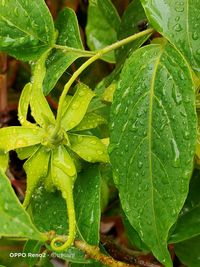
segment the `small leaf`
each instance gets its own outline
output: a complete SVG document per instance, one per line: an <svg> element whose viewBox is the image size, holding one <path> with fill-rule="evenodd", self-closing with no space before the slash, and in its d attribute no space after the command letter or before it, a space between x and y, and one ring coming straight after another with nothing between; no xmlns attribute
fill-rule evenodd
<svg viewBox="0 0 200 267"><path fill-rule="evenodd" d="M23 204L24 207L27 207L29 204L34 191L36 187L39 183L41 179L46 177L47 176L49 161L50 157L50 153L45 147L41 146L40 146L36 152L25 162L24 166L23 166L26 172L27 176L27 186L25 198Z"/></svg>
<svg viewBox="0 0 200 267"><path fill-rule="evenodd" d="M49 11L44 1L43 0L33 1L29 0L25 1L21 0L15 0L9 1L1 0L0 3L1 8L0 9L0 51L4 51L13 56L24 61L37 59L43 53L53 44L54 40L54 27L53 20Z"/></svg>
<svg viewBox="0 0 200 267"><path fill-rule="evenodd" d="M55 118L51 109L50 108L48 103L46 99L43 94L43 89L42 85L46 72L45 63L48 52L42 55L42 56L36 63L33 74L33 79L31 96L31 100L30 104L31 108L31 112L34 118L39 125L43 127L48 126L50 125L48 124L55 124Z"/></svg>
<svg viewBox="0 0 200 267"><path fill-rule="evenodd" d="M40 252L42 244L40 241L30 240L28 240L25 245L23 251L23 253L26 253L26 255L36 255L41 254ZM38 262L38 257L26 257L26 263L27 263L29 267L33 267L36 266L37 260Z"/></svg>
<svg viewBox="0 0 200 267"><path fill-rule="evenodd" d="M118 187L123 209L132 226L139 234L143 242L150 248L153 253L166 267L172 266L171 259L167 249L167 242L169 230L175 222L187 196L190 178L193 167L193 159L196 141L196 128L195 93L190 70L185 60L172 45L163 42L159 44L146 46L134 52L126 62L122 71L112 106L111 121L110 156L115 178L115 182Z"/></svg>
<svg viewBox="0 0 200 267"><path fill-rule="evenodd" d="M94 136L83 135L69 134L69 138L71 145L70 149L71 149L82 158L87 161L90 162L108 162L109 160L108 154L107 153L106 146L102 143L100 139Z"/></svg>
<svg viewBox="0 0 200 267"><path fill-rule="evenodd" d="M59 45L66 46L79 49L84 50L80 35L80 33L77 18L75 13L72 9L66 8L60 12L56 21L55 26L58 31L58 37L56 43ZM46 63L47 71L46 76L44 80L44 91L45 95L49 94L50 92L56 84L56 83L61 76L66 70L75 60L81 56L81 54L66 51L57 49L52 51L48 58Z"/></svg>
<svg viewBox="0 0 200 267"><path fill-rule="evenodd" d="M199 193L200 183L200 175L199 170L195 170L193 174L193 176L190 183L190 188L188 196L183 208L176 223L175 228L171 236L170 235L169 243L175 243L183 241L187 239L190 239L195 236L200 235L200 229L199 225L200 219L200 197Z"/></svg>
<svg viewBox="0 0 200 267"><path fill-rule="evenodd" d="M175 253L182 263L189 267L199 267L200 265L200 236L198 236L180 243L175 244Z"/></svg>
<svg viewBox="0 0 200 267"><path fill-rule="evenodd" d="M86 113L86 114L80 123L74 128L73 127L73 132L77 131L81 131L95 128L103 124L106 124L107 122L103 117L95 113L93 113L89 112L91 113Z"/></svg>
<svg viewBox="0 0 200 267"><path fill-rule="evenodd" d="M162 34L166 38L175 46L180 50L189 62L193 69L200 72L200 38L199 29L200 25L199 14L199 0L187 1L179 1L163 0L159 1L159 2L155 0L151 1L145 0L141 0L147 16L150 22L156 30Z"/></svg>
<svg viewBox="0 0 200 267"><path fill-rule="evenodd" d="M120 40L137 33L140 31L140 25L144 25L144 30L146 29L148 24L146 16L143 8L139 0L133 0L129 5L123 14L121 22L118 33L118 39ZM141 46L149 37L149 35L144 35L146 36L136 39L135 41L128 44L116 50L116 59L118 66L122 64L123 64L126 59L131 53L132 52Z"/></svg>
<svg viewBox="0 0 200 267"><path fill-rule="evenodd" d="M76 87L76 91L69 104L64 114L63 114L61 123L63 128L67 131L71 130L72 129L80 123L84 116L87 110L89 104L91 100L95 95L91 89L88 86L81 83L78 83Z"/></svg>
<svg viewBox="0 0 200 267"><path fill-rule="evenodd" d="M11 186L8 179L5 175L1 169L0 172L0 192L1 190L0 199L0 236L11 237L23 237L41 241L45 241L45 238L42 233L39 232L32 223L29 216L22 207Z"/></svg>
<svg viewBox="0 0 200 267"><path fill-rule="evenodd" d="M13 127L9 127L0 129L0 150L6 151L7 152L11 150L14 150L18 148L30 146L35 145L41 143L44 132L42 129L38 128L33 128L22 126L11 126Z"/></svg>
<svg viewBox="0 0 200 267"><path fill-rule="evenodd" d="M117 41L117 33L120 23L120 19L118 14L115 8L110 0L106 0L102 1L98 0L89 0L88 17L87 25L86 27L87 43L90 49L92 50L96 50L100 49ZM111 52L101 58L109 62L115 62L115 59L114 52Z"/></svg>
<svg viewBox="0 0 200 267"><path fill-rule="evenodd" d="M18 107L18 118L21 124L21 125L25 126L29 126L33 125L33 124L27 121L27 115L30 102L31 96L31 91L32 87L31 83L27 83L29 84L26 84L22 91L19 102Z"/></svg>

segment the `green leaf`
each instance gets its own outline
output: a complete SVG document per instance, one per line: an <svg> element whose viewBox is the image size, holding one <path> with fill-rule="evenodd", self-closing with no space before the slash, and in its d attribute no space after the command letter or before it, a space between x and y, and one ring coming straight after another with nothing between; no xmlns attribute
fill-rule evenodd
<svg viewBox="0 0 200 267"><path fill-rule="evenodd" d="M43 241L45 240L45 238L35 227L32 223L29 216L22 207L11 186L10 182L1 169L0 170L0 192L1 190L0 199L0 236L9 237L22 237Z"/></svg>
<svg viewBox="0 0 200 267"><path fill-rule="evenodd" d="M139 25L143 23L145 25L147 22L146 16L143 8L139 0L133 0L129 5L123 14L121 22L118 33L118 39L120 40L139 32L140 28L139 29ZM149 37L149 35L144 35L146 36L136 39L135 41L128 44L116 50L116 60L118 65L119 65L123 64L126 59L131 53L132 52L141 46Z"/></svg>
<svg viewBox="0 0 200 267"><path fill-rule="evenodd" d="M138 233L143 242L151 249L153 253L166 267L172 266L171 259L167 249L168 232L175 222L187 196L190 176L192 171L196 140L196 127L195 94L190 71L186 62L173 46L167 43L146 46L134 52L125 63L114 99L111 115L111 123L110 156L115 178L115 182L118 187L123 209L131 224Z"/></svg>
<svg viewBox="0 0 200 267"><path fill-rule="evenodd" d="M28 240L25 245L23 251L23 253L26 253L26 255L31 255L29 254L35 255L40 254L40 252L42 244L40 241L32 240ZM27 263L29 267L33 267L36 266L36 262L37 263L39 258L34 256L32 257L26 257L26 263Z"/></svg>
<svg viewBox="0 0 200 267"><path fill-rule="evenodd" d="M94 93L88 86L81 83L78 83L76 87L76 91L74 95L68 105L64 114L63 114L61 123L63 128L67 131L71 130L79 124L83 118L87 110L89 104L91 100L95 95Z"/></svg>
<svg viewBox="0 0 200 267"><path fill-rule="evenodd" d="M43 177L44 179L47 175L49 165L50 153L44 146L40 146L36 152L25 162L24 166L23 166L26 172L27 176L27 186L25 198L23 204L24 208L28 206L34 191L37 186Z"/></svg>
<svg viewBox="0 0 200 267"><path fill-rule="evenodd" d="M41 57L37 62L34 69L33 76L32 90L31 95L31 99L30 103L32 116L33 116L35 120L39 125L43 127L48 127L50 123L51 124L55 124L55 118L53 113L43 93L43 85L42 87L43 82L46 72L45 62L49 51L44 54Z"/></svg>
<svg viewBox="0 0 200 267"><path fill-rule="evenodd" d="M143 251L149 251L149 249L142 241L140 237L136 231L132 226L125 215L124 213L123 216L123 222L125 229L126 235L131 245L134 247L136 246L139 249Z"/></svg>
<svg viewBox="0 0 200 267"><path fill-rule="evenodd" d="M175 252L178 257L181 261L182 263L189 267L199 267L200 265L200 236L196 236L198 237L195 237L186 241L176 244L175 245Z"/></svg>
<svg viewBox="0 0 200 267"><path fill-rule="evenodd" d="M153 27L165 37L174 45L180 50L189 62L194 70L200 72L200 40L199 29L200 25L199 14L199 9L200 5L198 0L190 1L179 1L163 0L159 1L159 2L155 0L151 1L145 0L141 0L147 16L149 20Z"/></svg>
<svg viewBox="0 0 200 267"><path fill-rule="evenodd" d="M79 49L84 50L80 35L78 23L75 12L72 9L66 8L60 12L56 21L55 26L58 31L58 36L56 44L66 46ZM75 60L81 56L81 54L79 54L62 50L57 49L52 51L48 58L46 63L47 71L46 76L44 80L44 92L46 96L53 88L58 80L65 71Z"/></svg>
<svg viewBox="0 0 200 267"><path fill-rule="evenodd" d="M96 50L100 49L117 41L117 33L120 23L120 19L118 14L115 8L110 0L103 0L105 1L97 0L89 0L88 17L87 24L86 28L87 42L88 45L91 50ZM114 52L112 52L107 54L101 58L109 62L115 62L115 59Z"/></svg>
<svg viewBox="0 0 200 267"><path fill-rule="evenodd" d="M93 113L89 112L91 113L86 113L86 114L80 123L74 128L73 127L73 132L76 131L81 131L95 128L103 124L106 124L107 122L103 117L95 113Z"/></svg>
<svg viewBox="0 0 200 267"><path fill-rule="evenodd" d="M11 55L21 60L34 60L38 58L43 53L53 44L54 40L54 29L53 20L49 11L44 1L42 0L35 1L27 0L28 1L20 0L12 0L10 1L0 0L0 51L6 52Z"/></svg>
<svg viewBox="0 0 200 267"><path fill-rule="evenodd" d="M70 142L71 146L70 149L72 150L82 158L87 161L90 162L107 162L110 160L109 159L105 145L102 143L100 139L95 136L84 135L80 135L72 134L70 132L69 137Z"/></svg>
<svg viewBox="0 0 200 267"><path fill-rule="evenodd" d="M79 231L80 231L83 238L86 242L92 245L98 245L99 241L100 219L101 214L100 199L101 179L99 170L97 166L93 165L89 167L82 172L75 186L74 197L76 209L76 213L78 216L77 222ZM81 202L81 206L80 203L78 203Z"/></svg>
<svg viewBox="0 0 200 267"><path fill-rule="evenodd" d="M180 214L174 230L171 236L170 235L169 243L175 243L183 241L187 239L189 239L198 235L200 235L200 229L199 225L200 219L200 197L199 193L200 183L200 175L199 170L195 170L191 181L190 184L190 188L188 196L183 208Z"/></svg>
<svg viewBox="0 0 200 267"><path fill-rule="evenodd" d="M41 143L44 132L43 130L37 127L38 128L33 128L22 126L11 126L13 127L9 127L0 129L0 150L6 151L7 152L11 150L14 150L18 148L30 146L35 145Z"/></svg>

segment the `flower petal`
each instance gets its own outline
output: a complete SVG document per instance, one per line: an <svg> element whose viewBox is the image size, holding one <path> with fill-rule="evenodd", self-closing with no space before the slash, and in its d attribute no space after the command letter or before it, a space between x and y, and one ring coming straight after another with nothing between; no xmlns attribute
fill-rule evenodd
<svg viewBox="0 0 200 267"><path fill-rule="evenodd" d="M23 166L26 172L27 176L27 188L25 197L23 205L25 207L27 207L29 203L33 193L36 187L42 178L46 177L48 172L48 168L50 156L50 151L47 150L44 146L40 146L36 152L25 162L24 166Z"/></svg>
<svg viewBox="0 0 200 267"><path fill-rule="evenodd" d="M82 158L87 161L90 162L109 162L109 158L106 147L105 146L101 141L100 139L94 136L80 135L73 134L69 134L69 138L71 145L71 149Z"/></svg>
<svg viewBox="0 0 200 267"><path fill-rule="evenodd" d="M87 110L89 104L91 100L95 95L93 91L87 86L81 83L79 83L76 87L77 87L77 89L68 106L62 118L62 126L66 131L70 130L79 124L83 118Z"/></svg>
<svg viewBox="0 0 200 267"><path fill-rule="evenodd" d="M105 124L107 123L106 119L105 119L101 116L95 113L86 113L86 114L80 123L74 128L73 127L73 132L75 131L79 131L91 129L98 127L100 125Z"/></svg>
<svg viewBox="0 0 200 267"><path fill-rule="evenodd" d="M41 143L44 132L41 128L37 127L31 128L33 127L17 126L11 126L13 127L9 127L0 129L0 150L2 150L8 152L8 151L17 149L17 148L30 146Z"/></svg>

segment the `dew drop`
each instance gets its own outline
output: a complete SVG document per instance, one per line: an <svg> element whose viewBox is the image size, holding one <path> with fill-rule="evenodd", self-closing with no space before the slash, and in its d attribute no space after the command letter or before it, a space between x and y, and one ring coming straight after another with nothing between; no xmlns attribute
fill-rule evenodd
<svg viewBox="0 0 200 267"><path fill-rule="evenodd" d="M173 164L174 167L179 167L180 165L180 153L178 148L177 145L176 141L173 139L171 140L173 155L174 155Z"/></svg>
<svg viewBox="0 0 200 267"><path fill-rule="evenodd" d="M195 40L195 41L199 39L199 36L197 32L195 31L192 35L193 40Z"/></svg>
<svg viewBox="0 0 200 267"><path fill-rule="evenodd" d="M174 26L174 30L177 32L180 32L182 30L182 26L178 23Z"/></svg>
<svg viewBox="0 0 200 267"><path fill-rule="evenodd" d="M143 165L143 164L140 160L138 163L138 167L141 169Z"/></svg>

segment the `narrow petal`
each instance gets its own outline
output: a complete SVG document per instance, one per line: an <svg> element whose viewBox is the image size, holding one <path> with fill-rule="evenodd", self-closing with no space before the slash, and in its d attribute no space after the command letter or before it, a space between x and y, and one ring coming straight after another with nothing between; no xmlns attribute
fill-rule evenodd
<svg viewBox="0 0 200 267"><path fill-rule="evenodd" d="M86 113L86 114L80 123L74 128L73 127L73 132L78 131L86 130L95 128L103 124L106 124L107 122L103 117L95 113Z"/></svg>
<svg viewBox="0 0 200 267"><path fill-rule="evenodd" d="M33 193L36 187L42 178L46 177L48 172L48 168L50 156L50 151L47 150L44 146L40 146L36 152L25 162L24 167L25 170L27 175L27 188L25 197L23 205L25 207L27 207L29 203Z"/></svg>
<svg viewBox="0 0 200 267"><path fill-rule="evenodd" d="M6 151L7 152L11 150L14 150L21 147L25 147L41 143L44 132L40 127L35 128L22 126L12 126L14 127L9 127L0 129L0 150Z"/></svg>
<svg viewBox="0 0 200 267"><path fill-rule="evenodd" d="M79 124L83 118L87 110L89 104L91 100L95 95L93 91L87 86L81 83L79 83L76 87L77 87L77 89L68 106L62 118L62 126L66 131L70 130Z"/></svg>
<svg viewBox="0 0 200 267"><path fill-rule="evenodd" d="M94 136L80 135L73 134L69 134L69 138L71 145L71 149L82 158L87 161L90 162L109 162L109 159L106 147L101 141L100 139Z"/></svg>

